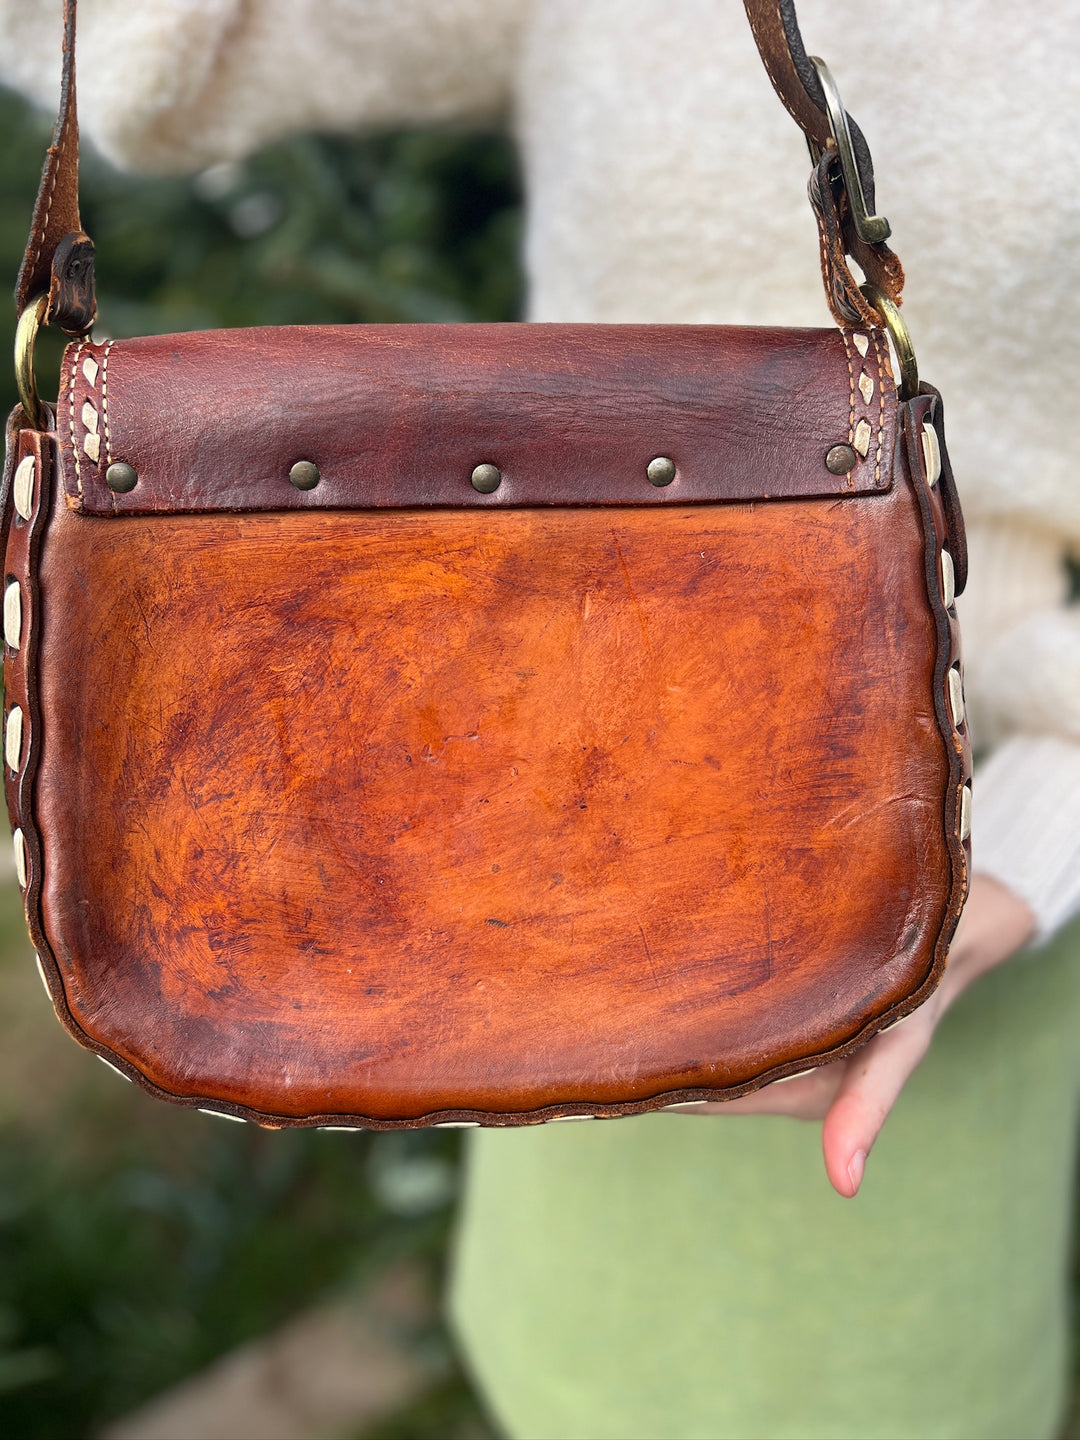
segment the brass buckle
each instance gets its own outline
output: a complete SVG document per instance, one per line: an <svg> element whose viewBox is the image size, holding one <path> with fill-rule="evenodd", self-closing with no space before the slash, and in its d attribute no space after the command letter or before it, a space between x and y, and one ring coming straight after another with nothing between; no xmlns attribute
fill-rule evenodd
<svg viewBox="0 0 1080 1440"><path fill-rule="evenodd" d="M16 328L14 354L15 377L20 401L31 426L40 431L48 429L48 413L38 395L34 371L34 355L37 336L43 324L48 302L48 294L41 294L29 303L20 314Z"/></svg>
<svg viewBox="0 0 1080 1440"><path fill-rule="evenodd" d="M891 226L884 215L868 214L864 190L856 162L848 119L835 81L826 63L817 56L809 56L817 72L823 89L831 131L838 153L844 185L848 198L855 229L860 239L869 244L881 243L891 235Z"/></svg>

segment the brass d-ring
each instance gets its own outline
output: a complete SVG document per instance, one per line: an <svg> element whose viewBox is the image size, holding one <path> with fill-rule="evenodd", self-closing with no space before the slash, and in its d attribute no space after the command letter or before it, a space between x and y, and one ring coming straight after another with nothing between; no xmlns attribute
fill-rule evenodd
<svg viewBox="0 0 1080 1440"><path fill-rule="evenodd" d="M40 430L46 429L48 424L48 414L38 395L34 371L34 355L37 336L43 324L48 300L47 294L42 294L30 302L20 314L16 328L14 357L16 383L22 407L31 425Z"/></svg>
<svg viewBox="0 0 1080 1440"><path fill-rule="evenodd" d="M898 307L878 286L868 282L860 287L861 292L881 317L895 348L900 371L898 397L902 401L910 400L919 394L919 374L915 350L910 333Z"/></svg>

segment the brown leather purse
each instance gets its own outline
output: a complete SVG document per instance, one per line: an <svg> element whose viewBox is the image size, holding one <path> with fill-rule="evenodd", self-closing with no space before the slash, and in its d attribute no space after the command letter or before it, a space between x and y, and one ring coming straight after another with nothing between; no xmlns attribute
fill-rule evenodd
<svg viewBox="0 0 1080 1440"><path fill-rule="evenodd" d="M898 310L903 275L874 209L870 157L817 64L806 59L788 0L745 0L768 72L817 156L810 187L835 330L621 325L436 325L258 329L101 342L86 338L93 322L92 246L78 223L73 1L68 5L64 94L18 289L21 404L9 422L5 488L5 772L19 878L43 977L62 1021L81 1043L159 1097L272 1126L501 1125L628 1114L733 1096L844 1055L921 1003L939 979L966 888L969 772L953 594L964 584L964 540L935 391L919 383ZM56 410L40 404L32 378L33 335L43 323L71 333Z"/></svg>

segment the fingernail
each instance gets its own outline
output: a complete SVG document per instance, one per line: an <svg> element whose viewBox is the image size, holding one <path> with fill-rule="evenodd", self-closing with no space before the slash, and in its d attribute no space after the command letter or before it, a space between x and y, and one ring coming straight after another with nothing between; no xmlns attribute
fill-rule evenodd
<svg viewBox="0 0 1080 1440"><path fill-rule="evenodd" d="M852 1189L852 1197L858 1192L862 1181L867 1156L865 1151L859 1149L853 1156L848 1166L848 1174Z"/></svg>

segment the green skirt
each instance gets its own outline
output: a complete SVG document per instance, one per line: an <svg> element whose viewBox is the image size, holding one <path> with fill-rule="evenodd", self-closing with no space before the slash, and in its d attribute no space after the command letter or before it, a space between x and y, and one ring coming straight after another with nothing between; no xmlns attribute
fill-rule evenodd
<svg viewBox="0 0 1080 1440"><path fill-rule="evenodd" d="M907 1087L870 1158L862 1191L854 1202L836 1197L823 1175L819 1126L771 1117L716 1118L666 1115L474 1134L451 1293L452 1317L470 1365L500 1426L515 1440L788 1440L1020 1439L1055 1435L1071 1385L1068 1267L1080 1059L1080 926L1074 925L1051 946L1019 957L966 992L941 1025L931 1053Z"/></svg>

